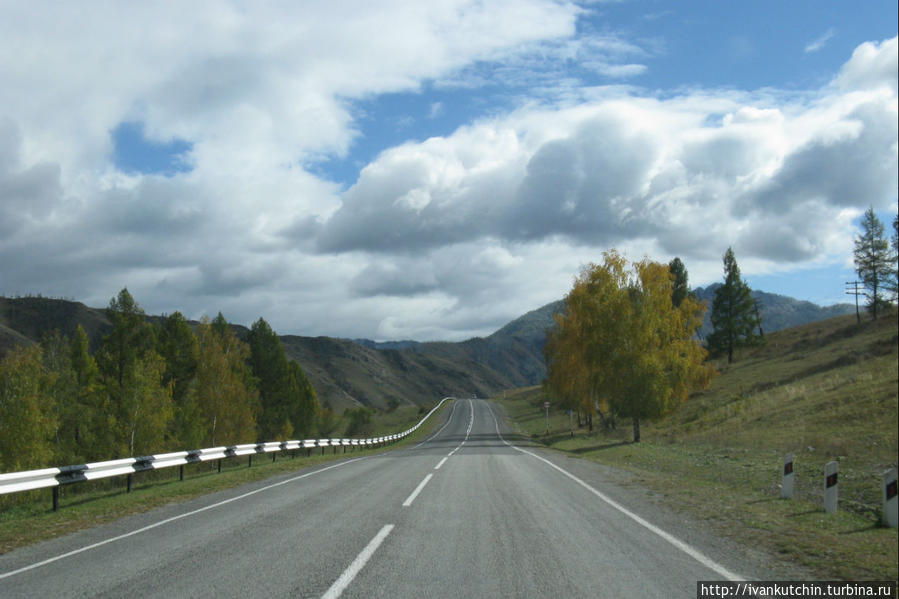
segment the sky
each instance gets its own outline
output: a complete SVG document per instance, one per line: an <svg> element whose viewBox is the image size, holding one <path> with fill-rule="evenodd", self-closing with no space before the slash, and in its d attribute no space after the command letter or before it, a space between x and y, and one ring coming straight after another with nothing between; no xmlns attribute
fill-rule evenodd
<svg viewBox="0 0 899 599"><path fill-rule="evenodd" d="M897 209L897 3L891 1L819 2L470 0L303 2L0 2L0 294L64 297L102 308L125 286L148 314L217 315L246 326L263 316L279 334L377 339L456 340L488 335L516 317L565 296L581 268L614 247L633 260L684 261L693 287L723 280L722 255L732 246L745 279L754 288L824 304L846 301L843 282L853 280L852 248L861 214L872 206L889 231Z"/></svg>

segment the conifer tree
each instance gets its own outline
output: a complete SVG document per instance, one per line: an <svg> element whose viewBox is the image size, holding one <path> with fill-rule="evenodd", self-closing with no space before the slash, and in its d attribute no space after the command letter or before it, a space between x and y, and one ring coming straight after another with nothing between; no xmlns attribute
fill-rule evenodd
<svg viewBox="0 0 899 599"><path fill-rule="evenodd" d="M733 363L734 349L760 342L761 338L756 332L760 327L760 318L755 300L751 296L751 289L743 280L732 248L728 248L723 258L725 281L723 285L716 290L711 309L711 320L714 330L706 339L711 352L727 352L728 363Z"/></svg>
<svg viewBox="0 0 899 599"><path fill-rule="evenodd" d="M669 264L669 270L674 278L673 282L672 301L674 307L679 307L683 301L687 296L689 292L688 281L688 273L686 268L682 261L676 256Z"/></svg>
<svg viewBox="0 0 899 599"><path fill-rule="evenodd" d="M871 206L865 213L861 220L862 232L855 240L854 259L857 273L867 290L866 294L868 301L867 307L874 320L879 312L887 303L883 295L884 291L889 289L889 282L893 275L893 259L890 253L889 243L884 234L884 227Z"/></svg>
<svg viewBox="0 0 899 599"><path fill-rule="evenodd" d="M165 361L155 350L155 341L152 327L146 320L144 312L125 287L110 303L106 313L113 326L112 332L105 337L98 352L98 363L106 394L106 403L100 411L106 416L105 427L98 422L101 431L104 427L111 437L105 440L109 443L106 454L133 456L137 452L142 453L163 450L173 413L170 387L163 384Z"/></svg>

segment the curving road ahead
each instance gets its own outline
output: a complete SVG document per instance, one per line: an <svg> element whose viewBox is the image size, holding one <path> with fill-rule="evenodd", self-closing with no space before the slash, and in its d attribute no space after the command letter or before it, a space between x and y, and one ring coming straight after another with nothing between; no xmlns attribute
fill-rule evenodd
<svg viewBox="0 0 899 599"><path fill-rule="evenodd" d="M655 507L640 488L606 482L608 471L598 465L523 446L507 438L498 408L485 400L456 400L433 437L417 446L339 462L212 495L0 555L0 597L481 597L695 597L697 580L722 580L761 576L763 568L751 565L743 551L700 531L688 521Z"/></svg>

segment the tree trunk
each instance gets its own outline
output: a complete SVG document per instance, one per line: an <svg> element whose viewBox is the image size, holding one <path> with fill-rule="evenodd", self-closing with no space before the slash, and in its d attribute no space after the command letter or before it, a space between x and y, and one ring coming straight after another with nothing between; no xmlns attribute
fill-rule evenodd
<svg viewBox="0 0 899 599"><path fill-rule="evenodd" d="M634 441L636 443L640 442L640 429L639 418L635 417L633 419Z"/></svg>
<svg viewBox="0 0 899 599"><path fill-rule="evenodd" d="M586 416L588 428L588 432L593 432L593 419L592 414L588 413Z"/></svg>

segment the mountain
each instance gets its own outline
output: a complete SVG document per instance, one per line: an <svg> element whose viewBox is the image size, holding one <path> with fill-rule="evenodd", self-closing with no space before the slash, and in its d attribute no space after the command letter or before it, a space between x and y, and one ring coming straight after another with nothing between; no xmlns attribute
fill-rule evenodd
<svg viewBox="0 0 899 599"><path fill-rule="evenodd" d="M323 402L329 402L335 410L358 405L384 408L393 403L429 404L443 396L486 396L504 389L540 384L546 373L543 351L547 330L554 325L553 315L564 308L564 300L559 300L527 313L507 324L489 336L460 342L422 342L408 341L383 342L289 335L280 336L288 357L300 363ZM0 357L13 346L38 342L45 333L55 330L71 337L79 324L86 329L93 352L112 327L103 309L95 309L74 301L36 297L22 298L0 298ZM855 308L848 304L825 307L779 295L754 290L753 295L759 302L765 333L852 312ZM710 304L718 284L693 290L697 296ZM239 325L232 325L239 337L244 337L249 329ZM147 316L150 321L160 322L161 316ZM707 314L704 332L710 331Z"/></svg>
<svg viewBox="0 0 899 599"><path fill-rule="evenodd" d="M789 297L757 290L752 290L751 295L758 303L764 332L772 332L855 312L855 305L844 303L823 307L810 302ZM693 294L710 306L714 298L715 292L723 284L715 283L704 288L698 287L693 290ZM704 337L712 331L710 316L710 310L707 310L700 333Z"/></svg>

